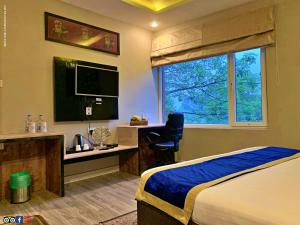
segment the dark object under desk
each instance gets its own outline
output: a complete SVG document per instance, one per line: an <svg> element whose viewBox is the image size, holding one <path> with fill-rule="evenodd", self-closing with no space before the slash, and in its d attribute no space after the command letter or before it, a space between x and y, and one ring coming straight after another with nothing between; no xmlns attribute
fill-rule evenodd
<svg viewBox="0 0 300 225"><path fill-rule="evenodd" d="M182 225L182 223L178 221L164 212L146 203L141 201L137 201L137 211L138 225ZM191 220L190 220L188 224L189 225L198 225Z"/></svg>
<svg viewBox="0 0 300 225"><path fill-rule="evenodd" d="M145 171L149 169L153 168L157 166L158 162L162 162L166 160L171 157L174 157L174 152L167 152L163 154L157 151L150 149L148 140L146 137L150 132L154 132L159 134L162 133L164 129L164 125L160 124L155 125L137 126L122 125L118 127L118 140L120 144L129 145L137 145L139 150L137 155L133 157L138 157L139 169L139 175Z"/></svg>

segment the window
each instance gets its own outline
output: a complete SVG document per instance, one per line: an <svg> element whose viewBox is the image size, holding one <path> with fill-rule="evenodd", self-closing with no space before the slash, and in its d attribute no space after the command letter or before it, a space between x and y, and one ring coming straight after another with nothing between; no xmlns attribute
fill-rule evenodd
<svg viewBox="0 0 300 225"><path fill-rule="evenodd" d="M259 48L250 50L244 51L185 62L168 65L160 67L162 79L162 118L165 123L169 112L183 112L185 115L185 124L196 124L235 125L265 125L266 113L264 71L264 49Z"/></svg>
<svg viewBox="0 0 300 225"><path fill-rule="evenodd" d="M261 49L250 50L236 53L234 54L235 70L234 76L235 82L235 104L236 122L262 122L263 118L262 111L262 95L261 62Z"/></svg>
<svg viewBox="0 0 300 225"><path fill-rule="evenodd" d="M226 55L223 55L214 57L170 65L162 67L163 91L163 117L165 122L168 114L173 111L182 112L185 114L185 123L192 124L228 124L228 115L227 76L228 73L227 68L228 60Z"/></svg>

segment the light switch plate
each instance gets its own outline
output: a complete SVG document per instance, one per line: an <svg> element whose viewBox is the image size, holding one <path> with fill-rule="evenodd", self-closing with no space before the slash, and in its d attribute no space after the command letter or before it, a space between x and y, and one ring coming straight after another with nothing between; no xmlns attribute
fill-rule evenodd
<svg viewBox="0 0 300 225"><path fill-rule="evenodd" d="M0 80L0 88L3 88L3 80Z"/></svg>

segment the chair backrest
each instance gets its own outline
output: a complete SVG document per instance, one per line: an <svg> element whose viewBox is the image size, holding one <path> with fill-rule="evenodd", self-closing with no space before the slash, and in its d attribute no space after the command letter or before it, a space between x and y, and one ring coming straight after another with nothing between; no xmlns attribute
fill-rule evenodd
<svg viewBox="0 0 300 225"><path fill-rule="evenodd" d="M168 115L168 119L165 126L165 138L170 140L179 141L181 138L182 140L183 133L184 119L184 115L181 113L171 113Z"/></svg>

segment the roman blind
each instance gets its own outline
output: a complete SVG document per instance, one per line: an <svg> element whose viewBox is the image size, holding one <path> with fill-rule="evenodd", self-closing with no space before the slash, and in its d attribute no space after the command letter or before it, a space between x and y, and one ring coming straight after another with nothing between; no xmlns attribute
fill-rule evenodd
<svg viewBox="0 0 300 225"><path fill-rule="evenodd" d="M275 15L273 6L267 7L245 13L242 15L220 20L216 20L192 25L179 28L172 31L156 35L153 39L152 44L152 50L151 54L152 66L157 66L199 58L243 50L271 45L275 43Z"/></svg>

